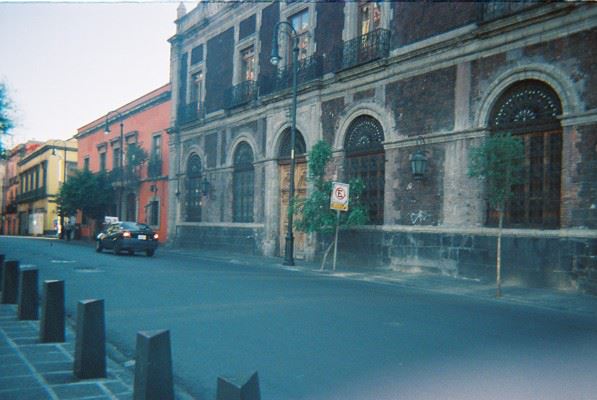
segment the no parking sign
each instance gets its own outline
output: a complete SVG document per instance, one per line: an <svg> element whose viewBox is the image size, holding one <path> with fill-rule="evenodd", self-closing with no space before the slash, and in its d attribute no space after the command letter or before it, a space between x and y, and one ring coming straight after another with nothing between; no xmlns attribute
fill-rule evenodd
<svg viewBox="0 0 597 400"><path fill-rule="evenodd" d="M331 196L330 203L330 208L335 210L342 211L348 211L349 189L349 184L334 182L333 183Z"/></svg>

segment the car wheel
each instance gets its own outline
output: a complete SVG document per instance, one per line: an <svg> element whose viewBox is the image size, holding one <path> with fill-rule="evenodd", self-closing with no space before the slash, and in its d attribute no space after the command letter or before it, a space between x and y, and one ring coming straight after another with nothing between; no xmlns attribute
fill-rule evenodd
<svg viewBox="0 0 597 400"><path fill-rule="evenodd" d="M120 242L118 241L116 241L113 248L114 254L118 255L120 254L122 250L122 246Z"/></svg>
<svg viewBox="0 0 597 400"><path fill-rule="evenodd" d="M101 251L102 253L103 247L100 240L97 240L96 243L96 252L100 253Z"/></svg>
<svg viewBox="0 0 597 400"><path fill-rule="evenodd" d="M155 251L156 250L151 249L147 249L146 252L145 252L148 257L152 257L154 255Z"/></svg>

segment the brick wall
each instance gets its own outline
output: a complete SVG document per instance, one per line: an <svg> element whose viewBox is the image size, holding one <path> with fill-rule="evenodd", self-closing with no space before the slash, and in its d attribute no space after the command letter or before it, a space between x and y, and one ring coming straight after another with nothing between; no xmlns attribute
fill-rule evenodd
<svg viewBox="0 0 597 400"><path fill-rule="evenodd" d="M401 135L416 136L431 132L446 131L452 130L454 125L454 91L456 76L456 67L450 67L388 84L386 88L386 100L387 106L393 109L396 121L396 129Z"/></svg>
<svg viewBox="0 0 597 400"><path fill-rule="evenodd" d="M457 28L476 21L478 13L478 4L473 2L395 2L392 5L394 18L391 25L392 36L391 45L393 49L410 44Z"/></svg>

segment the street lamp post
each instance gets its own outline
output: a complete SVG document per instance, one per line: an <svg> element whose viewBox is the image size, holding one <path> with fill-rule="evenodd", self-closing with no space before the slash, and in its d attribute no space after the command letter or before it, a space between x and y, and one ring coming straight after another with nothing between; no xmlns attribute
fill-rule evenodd
<svg viewBox="0 0 597 400"><path fill-rule="evenodd" d="M122 214L124 183L124 136L123 134L124 124L121 113L117 111L110 111L106 116L104 133L107 135L110 133L109 122L109 115L116 113L117 117L120 121L120 151L119 164L120 184L119 193L118 216L119 220L122 221Z"/></svg>
<svg viewBox="0 0 597 400"><path fill-rule="evenodd" d="M297 77L298 65L299 43L299 37L292 24L286 21L280 21L275 25L274 29L272 45L272 51L270 61L272 65L277 66L281 58L279 55L278 44L278 36L282 27L287 28L283 31L288 34L289 38L293 43L292 54L293 52L292 69L292 95L291 118L290 162L288 217L288 222L285 246L285 254L284 265L294 266L294 247L293 224L293 216L292 203L294 199L295 185L294 175L296 162L295 157L296 127L297 95Z"/></svg>

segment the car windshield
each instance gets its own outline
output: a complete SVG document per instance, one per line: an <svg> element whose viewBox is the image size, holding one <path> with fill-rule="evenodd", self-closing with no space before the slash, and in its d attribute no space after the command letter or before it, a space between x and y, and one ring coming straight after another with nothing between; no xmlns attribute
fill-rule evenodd
<svg viewBox="0 0 597 400"><path fill-rule="evenodd" d="M123 229L135 231L144 230L150 230L150 227L144 224L142 224L134 222L120 222L120 227Z"/></svg>

